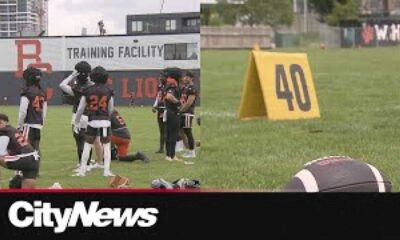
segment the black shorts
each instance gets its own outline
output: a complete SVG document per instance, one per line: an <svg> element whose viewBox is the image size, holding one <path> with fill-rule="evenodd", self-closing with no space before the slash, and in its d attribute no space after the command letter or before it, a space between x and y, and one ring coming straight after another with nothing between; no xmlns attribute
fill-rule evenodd
<svg viewBox="0 0 400 240"><path fill-rule="evenodd" d="M28 140L30 141L28 142L40 141L41 137L41 130L39 129L28 126L24 126L23 129L23 135L27 141Z"/></svg>
<svg viewBox="0 0 400 240"><path fill-rule="evenodd" d="M72 131L74 138L79 139L79 138L83 138L85 134L86 129L84 128L80 128L78 133L75 132L74 127L72 124Z"/></svg>
<svg viewBox="0 0 400 240"><path fill-rule="evenodd" d="M103 137L110 137L111 135L111 129L110 127L102 128L94 128L88 125L85 133L87 136L96 137L98 136Z"/></svg>
<svg viewBox="0 0 400 240"><path fill-rule="evenodd" d="M157 111L157 118L159 118L163 119L164 111L164 109L160 109L158 110Z"/></svg>
<svg viewBox="0 0 400 240"><path fill-rule="evenodd" d="M38 161L34 159L36 158L33 156L27 156L14 161L6 161L7 168L10 169L14 170L21 171L23 175L23 179L36 179L38 174Z"/></svg>
<svg viewBox="0 0 400 240"><path fill-rule="evenodd" d="M194 114L183 114L183 112L181 116L180 127L183 128L192 128L192 123L194 118Z"/></svg>

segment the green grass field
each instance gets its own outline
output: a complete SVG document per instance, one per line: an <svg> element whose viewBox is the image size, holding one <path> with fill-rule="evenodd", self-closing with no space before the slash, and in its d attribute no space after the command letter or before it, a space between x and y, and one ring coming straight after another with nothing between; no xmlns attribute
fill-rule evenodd
<svg viewBox="0 0 400 240"><path fill-rule="evenodd" d="M400 191L400 67L400 48L377 48L375 49L330 49L324 51L319 49L297 49L284 51L307 52L315 84L321 114L321 118L316 120L274 121L263 120L243 121L238 120L237 115L249 51L202 51L201 79L202 83L202 148L201 165L202 181L209 187L232 189L277 191L308 161L325 156L334 155L347 155L374 165L384 173L393 183L394 191Z"/></svg>
<svg viewBox="0 0 400 240"><path fill-rule="evenodd" d="M136 161L132 163L128 163L113 161L111 167L114 173L131 178L130 188L149 188L152 180L158 178L163 178L169 181L173 181L179 178L189 178L202 179L201 170L201 161L195 160L196 165L186 165L176 162L169 162L165 160L165 155L153 153L158 149L158 127L155 116L150 107L137 107L133 108L121 107L119 111L126 121L131 132L132 136L131 152L142 151L148 155L151 160L149 164L145 164L140 161ZM55 182L59 182L64 188L108 188L108 179L102 176L102 169L95 169L88 173L87 177L72 177L72 169L77 165L77 159L75 143L72 137L71 126L71 106L50 106L48 112L48 116L45 127L42 132L41 150L42 156L40 175L38 179L38 187L47 188ZM1 112L9 115L11 122L14 126L17 120L18 108L0 106ZM8 187L8 180L14 171L4 169L0 169L0 186L4 188ZM194 135L197 140L200 136L200 129L198 125L194 123Z"/></svg>
<svg viewBox="0 0 400 240"><path fill-rule="evenodd" d="M238 121L237 114L249 51L202 51L201 82L202 102L201 113L202 117L201 136L201 154L194 165L185 165L178 163L164 161L164 155L154 154L158 146L158 131L154 115L149 107L120 108L120 111L127 121L133 137L132 152L140 150L148 154L151 159L151 164L112 162L112 169L115 173L129 177L133 188L149 188L151 180L161 177L171 181L180 178L200 178L203 188L212 189L226 189L268 191L277 191L308 161L327 155L348 155L375 165L393 182L395 192L400 190L400 132L397 128L400 124L400 48L381 48L377 49L337 49L323 51L319 49L299 49L286 51L308 52L321 113L321 119L290 121L270 121L266 120ZM41 176L38 180L39 187L47 187L58 181L65 188L107 188L107 180L98 169L91 172L84 178L70 177L77 161L70 123L71 106L57 107L50 107L41 145L43 158L41 172ZM1 111L10 115L12 124L16 122L17 114L17 107L1 107ZM0 169L0 186L5 188L12 171ZM200 140L200 127L195 125L195 138Z"/></svg>

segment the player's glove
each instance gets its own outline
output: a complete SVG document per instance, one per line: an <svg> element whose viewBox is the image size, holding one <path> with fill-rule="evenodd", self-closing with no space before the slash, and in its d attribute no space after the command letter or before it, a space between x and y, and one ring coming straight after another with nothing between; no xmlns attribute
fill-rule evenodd
<svg viewBox="0 0 400 240"><path fill-rule="evenodd" d="M79 74L79 72L75 70L71 73L71 77L74 78L76 78Z"/></svg>
<svg viewBox="0 0 400 240"><path fill-rule="evenodd" d="M153 114L154 113L158 112L157 111L157 110L154 106L152 109Z"/></svg>
<svg viewBox="0 0 400 240"><path fill-rule="evenodd" d="M73 127L74 132L77 134L79 134L80 128L79 128L77 123L75 123Z"/></svg>
<svg viewBox="0 0 400 240"><path fill-rule="evenodd" d="M129 179L126 177L121 176L117 175L117 176L111 178L109 182L110 186L110 187L115 188L127 188L129 184Z"/></svg>

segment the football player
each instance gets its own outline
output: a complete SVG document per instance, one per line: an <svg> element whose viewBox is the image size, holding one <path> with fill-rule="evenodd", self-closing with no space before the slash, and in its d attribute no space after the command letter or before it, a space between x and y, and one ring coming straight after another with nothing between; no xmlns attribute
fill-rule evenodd
<svg viewBox="0 0 400 240"><path fill-rule="evenodd" d="M36 150L40 153L40 148L41 130L45 121L46 116L47 112L47 96L45 91L41 88L40 83L42 73L38 68L28 67L23 73L23 78L25 81L26 86L22 90L20 101L19 114L17 126L18 129L22 130L23 136L33 147Z"/></svg>
<svg viewBox="0 0 400 240"><path fill-rule="evenodd" d="M166 79L165 74L162 70L160 73L159 80L158 90L155 102L154 101L153 107L152 109L153 113L157 113L157 116L156 116L159 129L159 149L155 152L158 153L164 153L165 141L165 124L163 121L163 116L165 108L164 100L165 96L165 81Z"/></svg>
<svg viewBox="0 0 400 240"><path fill-rule="evenodd" d="M113 91L107 86L108 74L106 70L101 66L97 66L91 72L90 77L94 84L85 89L78 108L75 119L74 130L77 134L79 131L79 125L81 117L85 110L87 108L88 120L88 125L85 134L85 141L81 159L80 171L78 172L77 176L85 176L87 169L86 167L92 145L98 138L101 142L104 150L104 171L103 175L107 177L112 176L116 176L110 171L111 157L111 147L110 143L111 137L111 130L110 128L111 124L110 117L114 107Z"/></svg>
<svg viewBox="0 0 400 240"><path fill-rule="evenodd" d="M62 90L69 95L73 97L73 113L71 122L73 135L76 143L78 159L78 169L79 171L82 154L85 139L84 141L84 136L88 121L88 115L87 110L84 111L79 123L76 127L78 129L78 133L75 133L74 128L75 128L74 123L76 115L77 110L84 90L88 87L95 84L89 80L89 75L91 71L91 65L85 61L81 61L75 65L75 70L66 78L59 85ZM103 156L103 150L100 142L95 140L94 146L99 164L102 160Z"/></svg>
<svg viewBox="0 0 400 240"><path fill-rule="evenodd" d="M183 88L180 100L182 105L180 109L181 115L181 128L183 133L186 137L188 141L188 145L189 149L186 153L181 156L187 158L196 158L195 150L194 139L192 131L192 124L194 117L194 112L197 96L198 95L197 90L193 83L194 75L192 72L188 71L183 78L184 88Z"/></svg>
<svg viewBox="0 0 400 240"><path fill-rule="evenodd" d="M125 121L122 117L117 110L113 110L111 117L111 129L112 133L111 142L114 148L116 147L116 152L115 156L112 156L112 159L115 160L117 159L121 161L131 162L137 160L141 160L148 164L149 160L147 156L141 152L136 152L138 153L128 155L129 147L131 140L131 136Z"/></svg>
<svg viewBox="0 0 400 240"><path fill-rule="evenodd" d="M168 161L181 161L175 154L175 149L180 125L180 121L179 108L181 104L180 99L180 94L179 82L182 76L182 71L178 68L169 68L165 70L166 78L166 94L165 99L166 113L164 114L166 122L166 150L167 148L166 159Z"/></svg>
<svg viewBox="0 0 400 240"><path fill-rule="evenodd" d="M22 173L22 183L21 187L26 189L30 189L35 188L35 184L38 171L38 166L39 154L32 146L22 134L20 131L14 128L8 124L9 120L7 115L3 114L0 114L0 165L5 168L23 172Z"/></svg>

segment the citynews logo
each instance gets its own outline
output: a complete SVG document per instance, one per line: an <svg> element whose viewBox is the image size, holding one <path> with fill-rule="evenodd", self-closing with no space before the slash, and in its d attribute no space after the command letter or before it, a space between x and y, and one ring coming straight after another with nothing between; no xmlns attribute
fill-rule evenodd
<svg viewBox="0 0 400 240"><path fill-rule="evenodd" d="M76 202L72 208L65 208L63 211L59 208L52 207L50 203L39 201L34 201L33 206L31 202L19 201L12 204L8 213L9 220L14 226L19 228L34 227L45 227L54 228L54 233L63 233L69 227L76 227L79 219L81 221L83 227L105 227L109 226L118 227L133 227L136 225L139 227L152 227L157 221L157 215L159 212L157 208L137 208L135 211L131 208L122 209L120 208L99 208L99 202L97 201L91 202L87 209L84 202Z"/></svg>

